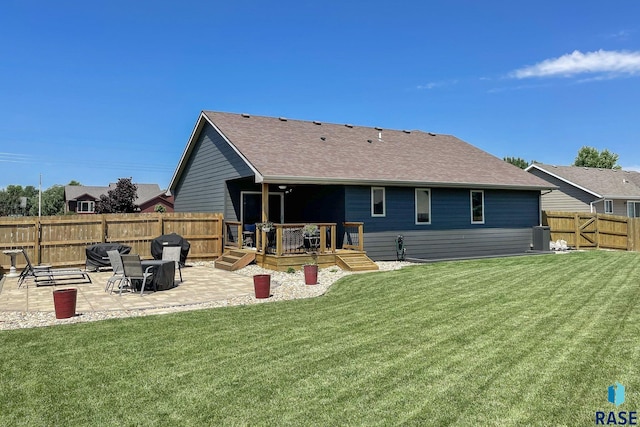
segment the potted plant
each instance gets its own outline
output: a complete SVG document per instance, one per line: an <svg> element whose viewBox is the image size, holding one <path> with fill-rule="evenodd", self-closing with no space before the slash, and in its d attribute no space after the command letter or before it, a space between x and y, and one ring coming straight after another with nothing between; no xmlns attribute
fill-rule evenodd
<svg viewBox="0 0 640 427"><path fill-rule="evenodd" d="M257 274L253 276L255 296L257 298L270 298L270 278L271 278L270 274Z"/></svg>
<svg viewBox="0 0 640 427"><path fill-rule="evenodd" d="M302 232L305 237L310 237L314 236L319 233L319 229L317 225L313 224L307 224L303 227Z"/></svg>
<svg viewBox="0 0 640 427"><path fill-rule="evenodd" d="M312 259L311 261L303 265L304 276L306 285L314 285L318 283L317 276L318 278L318 266L316 260Z"/></svg>
<svg viewBox="0 0 640 427"><path fill-rule="evenodd" d="M259 230L267 232L270 232L273 228L273 222L269 221L264 221L266 222L257 223L256 225L258 229Z"/></svg>
<svg viewBox="0 0 640 427"><path fill-rule="evenodd" d="M308 245L308 248L313 251L319 247L320 243L319 227L314 224L307 224L303 227L302 232L303 236Z"/></svg>

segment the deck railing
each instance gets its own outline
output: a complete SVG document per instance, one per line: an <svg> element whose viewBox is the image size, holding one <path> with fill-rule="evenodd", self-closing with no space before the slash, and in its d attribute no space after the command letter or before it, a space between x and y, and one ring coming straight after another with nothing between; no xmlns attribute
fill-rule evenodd
<svg viewBox="0 0 640 427"><path fill-rule="evenodd" d="M315 223L318 227L318 233L312 236L304 236L303 229L306 224L297 223L289 224L274 224L272 231L257 230L255 240L257 251L261 253L275 254L276 256L302 254L311 252L323 254L324 253L335 253L337 244L336 227L336 223Z"/></svg>
<svg viewBox="0 0 640 427"><path fill-rule="evenodd" d="M360 251L364 251L363 226L363 222L344 222L345 237L345 241L343 243L343 249L348 249Z"/></svg>
<svg viewBox="0 0 640 427"><path fill-rule="evenodd" d="M243 227L241 222L237 221L224 221L225 227L225 233L224 244L226 248L236 248L241 249L245 243L243 237Z"/></svg>
<svg viewBox="0 0 640 427"><path fill-rule="evenodd" d="M243 233L243 224L238 221L225 221L225 247L231 249L247 247L255 248L258 253L273 254L277 256L313 253L324 254L336 252L338 244L337 223L311 223L318 227L318 232L313 236L304 236L302 231L306 224L302 223L273 224L273 228L269 231L259 230L249 233ZM364 251L363 236L363 222L344 222L344 239L342 248L351 250Z"/></svg>

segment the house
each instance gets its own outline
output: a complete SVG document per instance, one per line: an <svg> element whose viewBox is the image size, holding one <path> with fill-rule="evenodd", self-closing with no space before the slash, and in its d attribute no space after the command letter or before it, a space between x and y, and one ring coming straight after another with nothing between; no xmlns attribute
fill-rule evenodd
<svg viewBox="0 0 640 427"><path fill-rule="evenodd" d="M603 213L631 217L640 217L640 172L572 166L559 166L535 163L528 167L526 171L549 182L558 188L542 194L542 209L549 211L587 212Z"/></svg>
<svg viewBox="0 0 640 427"><path fill-rule="evenodd" d="M116 183L110 183L108 187L96 186L81 186L69 185L64 187L65 205L65 212L75 212L79 214L90 214L94 213L95 207L95 202L99 200L101 195L107 195L109 191L116 188ZM134 203L138 208L140 212L154 212L157 206L163 206L166 212L173 212L173 196L168 195L166 191L162 191L157 184L135 184L137 187L137 198Z"/></svg>
<svg viewBox="0 0 640 427"><path fill-rule="evenodd" d="M250 115L203 111L197 121L172 178L169 189L174 196L175 212L222 212L226 223L248 225L267 219L286 229L286 224L321 223L327 230L326 243L334 242L337 249L359 245L373 260L396 260L396 238L403 235L407 257L423 259L457 258L522 253L530 249L533 227L540 224L540 194L554 186L453 136L410 130L398 130ZM275 255L286 252L284 241Z"/></svg>

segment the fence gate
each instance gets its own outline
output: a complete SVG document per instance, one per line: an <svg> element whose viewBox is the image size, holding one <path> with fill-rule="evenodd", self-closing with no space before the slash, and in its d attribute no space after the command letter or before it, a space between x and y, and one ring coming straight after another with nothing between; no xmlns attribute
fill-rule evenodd
<svg viewBox="0 0 640 427"><path fill-rule="evenodd" d="M551 240L565 240L568 246L578 249L594 248L628 250L640 250L638 243L640 228L638 224L639 219L611 215L591 213L559 212L543 211L543 224L550 226Z"/></svg>

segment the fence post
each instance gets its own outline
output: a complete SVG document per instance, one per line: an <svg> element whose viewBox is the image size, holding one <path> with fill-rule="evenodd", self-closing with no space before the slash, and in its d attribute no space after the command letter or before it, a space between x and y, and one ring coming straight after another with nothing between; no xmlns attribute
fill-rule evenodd
<svg viewBox="0 0 640 427"><path fill-rule="evenodd" d="M107 233L108 233L107 227L107 223L105 214L101 214L101 241L102 243L106 243L108 239Z"/></svg>
<svg viewBox="0 0 640 427"><path fill-rule="evenodd" d="M40 248L41 240L41 227L40 218L36 218L34 224L35 228L34 249L34 255L36 264L41 264L41 246Z"/></svg>
<svg viewBox="0 0 640 427"><path fill-rule="evenodd" d="M595 225L596 229L594 234L594 238L596 246L596 249L600 249L599 229L600 225L599 223L600 219L600 214L596 213L595 216Z"/></svg>
<svg viewBox="0 0 640 427"><path fill-rule="evenodd" d="M580 249L580 238L579 219L579 214L576 213L574 216L575 234L575 245L576 249Z"/></svg>

